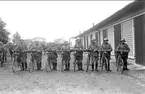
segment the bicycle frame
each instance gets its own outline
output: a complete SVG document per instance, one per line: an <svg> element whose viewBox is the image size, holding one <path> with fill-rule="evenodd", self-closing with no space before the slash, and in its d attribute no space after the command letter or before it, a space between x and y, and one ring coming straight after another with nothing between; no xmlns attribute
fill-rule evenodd
<svg viewBox="0 0 145 94"><path fill-rule="evenodd" d="M118 69L122 67L121 71L119 72L122 73L123 72L124 62L122 58L122 56L123 52L121 51L116 51L119 52L118 55L116 62L117 72L118 70ZM121 65L119 61L120 60L122 61ZM123 64L122 65L122 63L123 63Z"/></svg>
<svg viewBox="0 0 145 94"><path fill-rule="evenodd" d="M102 69L100 70L104 70L103 69L104 64L107 72L108 72L108 60L105 54L107 54L107 51L103 51L103 53L101 59L101 67ZM105 64L104 61L104 60L106 60Z"/></svg>

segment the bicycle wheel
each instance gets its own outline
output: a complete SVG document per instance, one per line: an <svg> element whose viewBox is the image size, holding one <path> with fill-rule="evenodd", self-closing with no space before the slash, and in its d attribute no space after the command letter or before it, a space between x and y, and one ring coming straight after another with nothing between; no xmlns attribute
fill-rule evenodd
<svg viewBox="0 0 145 94"><path fill-rule="evenodd" d="M64 70L64 60L62 60L61 69L62 73Z"/></svg>
<svg viewBox="0 0 145 94"><path fill-rule="evenodd" d="M104 60L106 72L108 72L108 59L106 58L104 58Z"/></svg>
<svg viewBox="0 0 145 94"><path fill-rule="evenodd" d="M103 70L104 64L104 57L102 57L100 62L101 68L101 70Z"/></svg>
<svg viewBox="0 0 145 94"><path fill-rule="evenodd" d="M123 70L124 63L123 59L120 58L118 61L118 72L122 74Z"/></svg>
<svg viewBox="0 0 145 94"><path fill-rule="evenodd" d="M45 66L45 69L47 73L48 71L49 63L48 65L48 62Z"/></svg>
<svg viewBox="0 0 145 94"><path fill-rule="evenodd" d="M30 62L28 66L28 70L30 73L33 72L33 68L34 70L33 66L34 66L32 62Z"/></svg>
<svg viewBox="0 0 145 94"><path fill-rule="evenodd" d="M90 62L89 58L86 63L87 67L86 71L87 73L89 68Z"/></svg>
<svg viewBox="0 0 145 94"><path fill-rule="evenodd" d="M51 69L51 60L50 59L46 60L48 61L45 66L46 73L47 71L48 73L48 69L52 70Z"/></svg>
<svg viewBox="0 0 145 94"><path fill-rule="evenodd" d="M76 60L72 63L74 63L74 73L76 70Z"/></svg>
<svg viewBox="0 0 145 94"><path fill-rule="evenodd" d="M21 65L20 64L19 65L17 61L13 61L12 64L12 70L14 74L16 71L17 71L21 69Z"/></svg>

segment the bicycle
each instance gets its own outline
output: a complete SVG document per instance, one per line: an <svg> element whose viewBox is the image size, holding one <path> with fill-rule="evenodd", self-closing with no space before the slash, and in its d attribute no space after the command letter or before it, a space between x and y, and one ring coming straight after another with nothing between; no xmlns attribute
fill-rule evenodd
<svg viewBox="0 0 145 94"><path fill-rule="evenodd" d="M116 62L117 71L122 74L124 70L123 71L124 64L124 60L122 59L122 55L123 56L125 51L121 50L119 51L115 50L116 53L117 51L118 56Z"/></svg>
<svg viewBox="0 0 145 94"><path fill-rule="evenodd" d="M34 56L32 51L28 52L27 53L27 62L28 70L30 73L34 71L34 64L35 66L34 61Z"/></svg>
<svg viewBox="0 0 145 94"><path fill-rule="evenodd" d="M74 55L75 58L73 63L74 65L74 73L76 70L76 64L79 64L82 60L82 56L76 56L76 52ZM86 50L73 50L76 51L80 51L81 53L84 52ZM81 51L82 51L83 52L81 52ZM83 70L82 69L82 71L83 71Z"/></svg>
<svg viewBox="0 0 145 94"><path fill-rule="evenodd" d="M94 62L94 58L95 60L96 61L96 57L97 58L99 57L97 56L92 55L97 52L99 56L99 51L95 50L90 50L88 51L92 53L88 55L87 60L87 65L86 63L87 67L86 73L87 71L88 73L89 66L93 65L90 63L92 62L97 63L98 63L98 61L97 59L97 62L95 62ZM93 57L93 61L92 60Z"/></svg>
<svg viewBox="0 0 145 94"><path fill-rule="evenodd" d="M107 51L108 53L107 49L106 51L101 51L103 52L102 55L100 65L101 63L101 70L103 70L104 65L107 73L108 71L108 60L106 56L108 56L108 55Z"/></svg>
<svg viewBox="0 0 145 94"><path fill-rule="evenodd" d="M51 59L51 51L47 51L47 55L48 59L47 57L47 62L45 66L46 73L47 71L48 73L48 68L49 70L53 69L51 67L52 64Z"/></svg>
<svg viewBox="0 0 145 94"><path fill-rule="evenodd" d="M19 52L14 52L13 56L14 54L13 58L12 63L12 70L14 74L18 69L21 70L22 68L22 63L20 63L18 59L20 59L19 54Z"/></svg>
<svg viewBox="0 0 145 94"><path fill-rule="evenodd" d="M91 59L90 53L88 53L86 65L87 67L86 72L88 72L89 67L91 64L90 65L91 60L90 57ZM89 50L87 50L87 52L92 52Z"/></svg>

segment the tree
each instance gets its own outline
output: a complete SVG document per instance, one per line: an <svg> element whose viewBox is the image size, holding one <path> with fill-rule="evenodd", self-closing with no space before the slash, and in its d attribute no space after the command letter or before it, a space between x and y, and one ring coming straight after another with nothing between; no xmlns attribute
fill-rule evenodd
<svg viewBox="0 0 145 94"><path fill-rule="evenodd" d="M54 43L59 44L63 44L66 40L62 38L58 38L60 39L56 39L55 38Z"/></svg>
<svg viewBox="0 0 145 94"><path fill-rule="evenodd" d="M13 36L13 41L12 39L13 43L18 44L22 43L21 42L21 37L19 33L17 31Z"/></svg>
<svg viewBox="0 0 145 94"><path fill-rule="evenodd" d="M9 32L5 29L6 25L6 23L5 22L1 20L1 17L0 19L0 42L4 43L5 45L9 40L9 38L10 32Z"/></svg>

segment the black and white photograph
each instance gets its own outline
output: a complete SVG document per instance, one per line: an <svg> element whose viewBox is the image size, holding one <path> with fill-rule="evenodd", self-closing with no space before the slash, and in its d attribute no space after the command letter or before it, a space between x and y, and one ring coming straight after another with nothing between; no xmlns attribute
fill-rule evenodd
<svg viewBox="0 0 145 94"><path fill-rule="evenodd" d="M0 3L0 94L145 94L145 0L73 0L36 0L21 0L23 1L15 0L2 0Z"/></svg>

